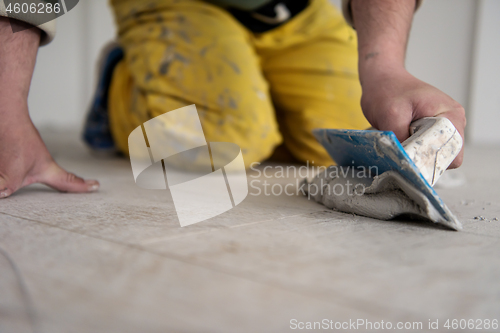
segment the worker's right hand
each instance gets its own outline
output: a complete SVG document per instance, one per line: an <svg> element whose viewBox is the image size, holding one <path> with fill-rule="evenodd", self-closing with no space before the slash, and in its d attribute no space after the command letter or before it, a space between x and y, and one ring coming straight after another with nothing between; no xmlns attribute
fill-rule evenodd
<svg viewBox="0 0 500 333"><path fill-rule="evenodd" d="M9 108L25 108L25 110L14 110L18 117L5 121L0 121L0 199L8 197L21 188L34 183L42 183L62 192L90 192L97 191L99 187L99 183L94 180L85 180L70 173L61 168L53 159L48 151L39 134L29 118L27 110L27 103L14 103L0 104L0 109Z"/></svg>
<svg viewBox="0 0 500 333"><path fill-rule="evenodd" d="M405 69L405 58L408 39L416 3L415 1L381 0L351 0L351 9L358 38L359 68L360 81L363 89L361 106L367 119L375 128L394 132L401 142L410 136L410 125L413 121L426 117L445 117L449 119L463 138L466 121L464 109L460 104L438 89L416 78ZM449 167L455 168L461 165L463 158L463 148Z"/></svg>
<svg viewBox="0 0 500 333"><path fill-rule="evenodd" d="M450 120L463 138L466 124L465 112L463 107L449 96L438 89L414 77L403 68L394 70L388 69L381 71L375 71L365 72L362 81L363 93L361 103L363 111L367 119L377 130L393 131L401 142L407 139L410 134L410 124L414 121L426 117L444 117ZM462 164L463 158L463 148L449 167L456 168Z"/></svg>

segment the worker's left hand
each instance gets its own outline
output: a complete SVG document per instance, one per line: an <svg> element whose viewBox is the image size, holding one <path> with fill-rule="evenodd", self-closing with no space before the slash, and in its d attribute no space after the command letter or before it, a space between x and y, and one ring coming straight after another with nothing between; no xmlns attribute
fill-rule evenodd
<svg viewBox="0 0 500 333"><path fill-rule="evenodd" d="M380 130L393 131L401 142L409 137L409 124L420 118L438 116L447 118L452 122L463 138L466 121L464 108L449 96L438 89L416 78L402 68L398 70L387 70L381 71L377 74L372 73L362 78L363 95L361 101L361 105L365 116L372 126ZM462 164L463 156L463 147L459 154L448 168L457 168Z"/></svg>

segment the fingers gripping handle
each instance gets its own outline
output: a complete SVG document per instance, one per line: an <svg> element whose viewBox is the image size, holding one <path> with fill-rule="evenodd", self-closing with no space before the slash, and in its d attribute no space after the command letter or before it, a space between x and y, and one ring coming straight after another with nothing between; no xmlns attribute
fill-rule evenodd
<svg viewBox="0 0 500 333"><path fill-rule="evenodd" d="M429 184L433 186L459 153L462 147L463 143L462 137L451 122L451 121L443 117L426 117L413 122L410 126L410 130L411 136L406 140L402 144L406 152L413 161Z"/></svg>

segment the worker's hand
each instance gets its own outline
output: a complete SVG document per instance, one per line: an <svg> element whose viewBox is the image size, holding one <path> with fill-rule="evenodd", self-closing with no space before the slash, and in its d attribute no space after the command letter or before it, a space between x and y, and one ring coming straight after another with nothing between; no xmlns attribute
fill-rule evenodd
<svg viewBox="0 0 500 333"><path fill-rule="evenodd" d="M407 72L405 68L405 57L409 34L415 8L416 1L383 0L351 0L351 8L358 38L359 68L360 79L363 90L361 105L364 113L369 122L377 129L394 131L400 142L408 138L410 123L423 117L440 116L448 118L455 126L463 139L466 122L464 108L450 97L439 90L417 79ZM463 149L449 167L455 168L461 165L463 158Z"/></svg>
<svg viewBox="0 0 500 333"><path fill-rule="evenodd" d="M409 127L411 122L421 118L439 116L448 118L454 125L463 139L466 122L464 109L460 104L438 89L416 78L402 68L395 70L372 71L369 75L363 75L362 81L363 93L361 103L364 114L373 127L382 130L393 131L401 142L409 137ZM452 163L449 168L457 168L462 164L463 156L463 149Z"/></svg>
<svg viewBox="0 0 500 333"><path fill-rule="evenodd" d="M66 171L56 164L51 156L33 124L29 118L19 116L14 121L4 122L0 122L0 199L9 196L22 187L35 183L42 183L62 192L91 192L96 191L99 187L99 182L92 180L84 180ZM11 102L9 105L0 105L0 109L7 107L14 107ZM20 115L27 114L27 112L17 110L15 113ZM22 107L27 108L26 104Z"/></svg>
<svg viewBox="0 0 500 333"><path fill-rule="evenodd" d="M55 163L33 124L30 118L28 110L28 95L40 40L40 29L34 28L13 33L13 25L19 25L22 29L26 25L13 19L0 17L0 199L11 195L20 188L35 183L43 183L57 190L65 192L87 192L96 191L99 186L98 181L86 181L67 172Z"/></svg>

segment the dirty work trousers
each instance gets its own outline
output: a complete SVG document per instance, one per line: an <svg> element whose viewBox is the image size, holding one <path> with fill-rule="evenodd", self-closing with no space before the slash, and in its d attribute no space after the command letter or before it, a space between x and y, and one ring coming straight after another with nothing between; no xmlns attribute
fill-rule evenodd
<svg viewBox="0 0 500 333"><path fill-rule="evenodd" d="M233 142L241 147L246 167L269 157L282 142L296 159L316 165L330 165L334 163L310 132L316 128L338 128L361 129L369 127L360 107L361 88L358 80L357 63L357 41L355 33L345 22L341 13L326 0L312 0L307 8L284 25L261 34L255 34L248 30L223 8L198 0L153 0L147 1L125 0L111 0L118 29L119 41L125 52L125 57L115 69L109 94L109 107L112 135L119 149L124 153L128 152L127 142L130 132L149 119L184 106L193 104L197 106L206 140L210 142ZM187 124L165 124L165 128L181 135L190 131Z"/></svg>

